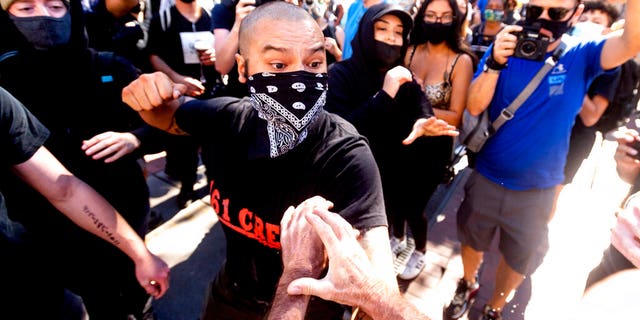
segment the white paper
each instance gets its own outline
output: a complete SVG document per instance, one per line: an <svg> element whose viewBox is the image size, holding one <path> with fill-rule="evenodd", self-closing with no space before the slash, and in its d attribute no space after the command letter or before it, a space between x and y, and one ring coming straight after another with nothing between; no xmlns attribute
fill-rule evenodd
<svg viewBox="0 0 640 320"><path fill-rule="evenodd" d="M198 41L203 41L209 44L212 49L214 45L214 36L212 32L208 31L202 31L200 32L181 32L180 34L183 53L184 59L184 64L199 64L200 62L197 51L193 45Z"/></svg>

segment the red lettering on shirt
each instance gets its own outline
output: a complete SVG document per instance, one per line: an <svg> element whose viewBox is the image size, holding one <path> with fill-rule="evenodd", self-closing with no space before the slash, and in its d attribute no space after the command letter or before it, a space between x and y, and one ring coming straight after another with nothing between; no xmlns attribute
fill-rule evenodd
<svg viewBox="0 0 640 320"><path fill-rule="evenodd" d="M234 231L248 238L253 239L270 248L280 250L281 246L279 241L280 229L279 225L269 223L265 223L263 219L259 217L250 210L246 208L242 208L237 214L238 225L235 225L230 218L229 205L230 200L226 198L221 200L221 195L219 190L213 187L213 181L210 185L211 199L211 204L213 209L219 217L219 221ZM222 202L222 211L220 210Z"/></svg>

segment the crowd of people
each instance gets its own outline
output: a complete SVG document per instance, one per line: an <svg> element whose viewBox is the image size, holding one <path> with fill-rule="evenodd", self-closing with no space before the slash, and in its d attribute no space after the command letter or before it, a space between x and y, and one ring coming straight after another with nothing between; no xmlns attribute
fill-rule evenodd
<svg viewBox="0 0 640 320"><path fill-rule="evenodd" d="M176 204L183 209L193 199L197 165L204 164L211 202L226 237L226 259L208 288L200 319L341 319L345 316L376 319L429 319L399 291L398 279L410 281L418 277L426 265L428 221L424 208L447 173L465 112L475 116L487 110L491 119L508 120L473 157L473 170L464 187L465 197L456 216L463 272L451 301L443 309L444 319L460 319L468 313L480 289L479 276L484 256L497 234L500 257L496 273L493 290L480 315L481 320L500 320L508 297L538 268L548 247L548 229L562 185L568 184L593 144L594 130L618 130L617 170L621 178L633 185L600 265L590 273L585 292L610 275L640 266L638 191L640 187L639 135L635 129L618 129L636 108L639 70L634 60L640 52L640 21L623 17L640 15L640 0L628 0L622 7L599 0L460 1L448 0L401 1L355 0L351 3L325 0L282 1L124 0L0 0L0 108L3 147L9 151L0 174L0 270L11 278L5 287L16 293L0 316L19 317L31 302L34 286L44 307L28 311L38 319L75 319L64 306L68 291L80 296L90 319L149 319L149 301L169 290L169 267L143 245L150 223L149 191L140 162L145 154L167 151L166 173L182 183ZM514 115L503 112L547 61L555 58L555 65ZM59 261L47 267L47 284L43 287L34 276L44 258Z"/></svg>

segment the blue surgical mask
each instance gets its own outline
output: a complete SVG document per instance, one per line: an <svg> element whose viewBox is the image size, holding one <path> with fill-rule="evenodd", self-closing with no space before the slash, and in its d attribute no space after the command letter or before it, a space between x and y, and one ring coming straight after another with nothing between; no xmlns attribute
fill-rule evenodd
<svg viewBox="0 0 640 320"><path fill-rule="evenodd" d="M71 35L71 17L68 11L63 17L57 18L49 16L17 17L13 15L9 15L14 24L27 40L36 50L46 50L58 47L69 43Z"/></svg>
<svg viewBox="0 0 640 320"><path fill-rule="evenodd" d="M484 12L484 17L486 21L499 22L503 21L504 17L504 12L503 10L491 9L485 9Z"/></svg>

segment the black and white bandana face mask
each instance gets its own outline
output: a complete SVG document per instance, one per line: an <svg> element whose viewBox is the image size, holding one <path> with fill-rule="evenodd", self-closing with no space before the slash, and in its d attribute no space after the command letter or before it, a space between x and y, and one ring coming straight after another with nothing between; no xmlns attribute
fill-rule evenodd
<svg viewBox="0 0 640 320"><path fill-rule="evenodd" d="M313 123L326 103L327 73L313 73L305 71L294 71L296 72L272 73L268 72L258 73L248 77L248 83L252 106L257 110L260 118L267 121L267 130L269 141L270 158L274 158L284 154L299 144L306 138L308 131L308 126Z"/></svg>

